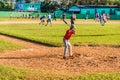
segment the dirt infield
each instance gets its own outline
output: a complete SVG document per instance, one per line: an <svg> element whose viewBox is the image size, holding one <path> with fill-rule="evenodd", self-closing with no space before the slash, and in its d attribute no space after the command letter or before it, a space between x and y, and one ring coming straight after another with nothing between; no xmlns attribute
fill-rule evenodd
<svg viewBox="0 0 120 80"><path fill-rule="evenodd" d="M18 43L25 45L29 47L28 49L24 49L15 51L9 51L4 53L0 53L0 64L4 64L5 65L21 67L26 68L37 69L50 70L55 71L72 72L107 72L120 72L120 48L108 47L100 46L92 47L85 45L87 46L73 46L73 53L75 57L74 59L70 59L66 60L62 59L63 51L63 47L50 47L39 44L34 43L25 41L23 40L13 38L1 35L0 34L0 38L1 38Z"/></svg>

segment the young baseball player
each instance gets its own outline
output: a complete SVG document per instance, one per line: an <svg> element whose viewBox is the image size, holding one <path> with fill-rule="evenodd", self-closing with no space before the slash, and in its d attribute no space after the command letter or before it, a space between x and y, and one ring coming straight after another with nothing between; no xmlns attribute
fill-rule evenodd
<svg viewBox="0 0 120 80"><path fill-rule="evenodd" d="M53 20L57 21L56 20L57 15L55 11L53 14Z"/></svg>
<svg viewBox="0 0 120 80"><path fill-rule="evenodd" d="M47 24L49 23L50 23L52 27L51 15L50 12L47 17L48 19L47 18L47 23L45 26L49 25Z"/></svg>
<svg viewBox="0 0 120 80"><path fill-rule="evenodd" d="M41 16L40 19L40 23L39 24L41 24L41 23L44 24L45 20L44 21L45 17L46 16Z"/></svg>
<svg viewBox="0 0 120 80"><path fill-rule="evenodd" d="M69 49L70 58L73 58L72 49L72 47L69 41L69 40L74 33L75 35L75 28L76 30L75 25L71 25L70 29L67 30L65 34L63 39L64 45L64 52L63 59L67 59L67 52Z"/></svg>
<svg viewBox="0 0 120 80"><path fill-rule="evenodd" d="M100 22L101 26L104 26L106 22L106 18L105 14L101 14L100 17Z"/></svg>
<svg viewBox="0 0 120 80"><path fill-rule="evenodd" d="M66 25L67 23L68 27L70 25L68 24L66 20L65 22L66 16L66 14L64 12L61 16L61 18Z"/></svg>

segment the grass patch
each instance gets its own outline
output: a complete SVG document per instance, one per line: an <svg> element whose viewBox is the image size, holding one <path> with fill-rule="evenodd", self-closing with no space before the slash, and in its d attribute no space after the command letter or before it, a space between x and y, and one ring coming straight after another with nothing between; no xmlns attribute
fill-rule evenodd
<svg viewBox="0 0 120 80"><path fill-rule="evenodd" d="M32 41L36 42L41 43L52 46L63 46L63 44L62 40L65 33L65 31L69 28L66 25L62 24L53 24L52 27L49 25L47 26L35 24L11 24L7 25L0 25L0 33L9 35L21 38ZM120 25L118 24L107 24L104 26L99 25L101 24L81 24L79 25L75 25L77 26L76 35L73 36L71 40L70 40L73 45L81 45L85 44L92 45L111 45L120 46Z"/></svg>
<svg viewBox="0 0 120 80"><path fill-rule="evenodd" d="M81 76L79 78L73 79L76 80L120 80L120 75L119 77L120 73L113 72L111 73L91 73L85 74Z"/></svg>
<svg viewBox="0 0 120 80"><path fill-rule="evenodd" d="M25 79L30 80L73 80L77 78L77 75L76 75L72 73L59 72L55 72L46 70L32 70L32 74L31 72L30 75Z"/></svg>
<svg viewBox="0 0 120 80"><path fill-rule="evenodd" d="M85 74L86 73L80 74L69 73L61 72L55 72L44 70L34 70L19 68L6 66L0 65L0 80L120 80L120 73L116 72L108 73L87 73Z"/></svg>
<svg viewBox="0 0 120 80"><path fill-rule="evenodd" d="M15 43L11 42L6 40L0 39L0 52L4 52L10 50L14 50L26 48L25 46Z"/></svg>
<svg viewBox="0 0 120 80"><path fill-rule="evenodd" d="M64 73L60 72L56 73L57 72L52 72L40 70L38 71L33 71L29 77L27 77L27 80L120 80L120 75L119 77L120 73L116 72L108 73L85 73L81 74L77 73L79 74L69 73Z"/></svg>
<svg viewBox="0 0 120 80"><path fill-rule="evenodd" d="M72 74L68 73L69 74L61 73L60 71L60 73L48 71L46 70L37 70L25 69L21 68L13 67L8 66L0 65L0 80L62 80L66 79L67 80L74 79L74 76Z"/></svg>
<svg viewBox="0 0 120 80"><path fill-rule="evenodd" d="M27 70L14 67L12 67L0 65L0 80L24 80L26 78L27 74Z"/></svg>

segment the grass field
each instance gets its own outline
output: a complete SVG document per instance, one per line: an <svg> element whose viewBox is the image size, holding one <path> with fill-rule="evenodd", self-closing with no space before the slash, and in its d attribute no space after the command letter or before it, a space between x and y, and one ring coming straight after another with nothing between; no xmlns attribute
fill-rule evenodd
<svg viewBox="0 0 120 80"><path fill-rule="evenodd" d="M23 69L12 67L0 65L0 80L24 80L22 79L26 78L27 74L27 70L25 69Z"/></svg>
<svg viewBox="0 0 120 80"><path fill-rule="evenodd" d="M10 24L8 25L0 25L0 33L5 34L16 37L22 38L27 40L34 41L40 43L47 44L45 45L58 46L63 46L63 44L62 39L65 33L65 32L68 28L69 27L63 24L53 24L52 27L49 25L47 26L35 24ZM92 45L109 45L120 46L120 25L118 24L106 24L105 26L101 26L97 24L80 24L78 25L77 23L76 27L77 26L76 34L73 36L71 40L70 40L73 45L85 45L83 44Z"/></svg>
<svg viewBox="0 0 120 80"><path fill-rule="evenodd" d="M14 50L26 48L25 46L15 43L2 39L0 39L0 52L4 52L10 50Z"/></svg>
<svg viewBox="0 0 120 80"><path fill-rule="evenodd" d="M120 80L120 76L119 78L120 73L116 72L115 74L115 72L111 73L85 73L78 75L79 74L67 73L61 73L63 72L58 73L49 71L39 70L35 70L25 69L13 67L6 66L0 65L0 80Z"/></svg>

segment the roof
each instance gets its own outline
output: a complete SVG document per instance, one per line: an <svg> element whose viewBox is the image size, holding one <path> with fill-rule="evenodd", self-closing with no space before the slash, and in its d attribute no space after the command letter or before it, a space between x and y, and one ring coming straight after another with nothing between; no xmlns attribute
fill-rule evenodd
<svg viewBox="0 0 120 80"><path fill-rule="evenodd" d="M80 8L76 6L73 6L69 8L69 11L80 11Z"/></svg>

